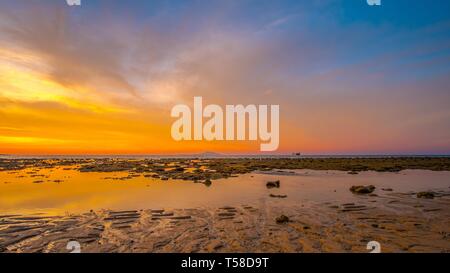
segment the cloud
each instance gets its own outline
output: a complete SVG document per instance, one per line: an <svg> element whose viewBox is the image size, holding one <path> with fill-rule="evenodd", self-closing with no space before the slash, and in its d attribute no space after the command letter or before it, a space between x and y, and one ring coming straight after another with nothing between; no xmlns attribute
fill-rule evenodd
<svg viewBox="0 0 450 273"><path fill-rule="evenodd" d="M17 4L0 4L0 102L1 128L13 128L18 121L27 124L26 131L36 121L42 129L32 127L32 135L22 135L20 131L2 130L15 137L74 139L58 132L58 128L82 130L85 123L87 132L104 136L103 132L114 134L118 147L140 147L148 134L154 142L169 143L167 148L173 148L163 128L170 126L169 109L177 103L192 103L193 96L204 96L205 103L226 104L280 104L282 115L282 150L321 150L395 147L423 128L439 127L436 136L425 134L411 142L418 145L423 142L438 143L449 131L442 123L448 120L448 115L441 115L450 99L445 87L448 82L440 78L448 74L448 23L405 32L388 25L373 26L364 23L342 24L336 16L334 1L325 0L289 9L271 0L264 5L252 6L237 2L210 3L196 2L192 5L150 4L144 1L132 5L117 1L105 1L75 9L42 1L28 1ZM91 146L83 135L76 133L83 147ZM421 111L427 111L426 118L420 119ZM400 126L407 118L409 126ZM30 113L38 117L27 117Z"/></svg>

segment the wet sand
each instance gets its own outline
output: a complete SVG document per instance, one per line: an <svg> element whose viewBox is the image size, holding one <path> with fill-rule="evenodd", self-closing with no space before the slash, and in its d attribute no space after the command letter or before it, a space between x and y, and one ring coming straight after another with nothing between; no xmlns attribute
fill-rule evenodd
<svg viewBox="0 0 450 273"><path fill-rule="evenodd" d="M169 179L164 181L134 172L79 172L75 166L62 166L43 168L34 166L18 170L0 171L0 252L70 252L66 248L68 241L79 241L82 252L369 252L366 247L369 240L381 243L381 252L450 252L450 172L409 170L393 173L361 172L355 175L340 171L284 170L258 170L226 179L213 180L211 184L199 183ZM368 194L354 194L348 189L353 185L371 185L375 185L375 192ZM419 191L432 191L435 197L431 199L416 197ZM280 180L280 188L266 188L266 182ZM283 214L290 220L280 224L275 220Z"/></svg>
<svg viewBox="0 0 450 273"><path fill-rule="evenodd" d="M446 197L429 200L418 199L408 194L398 194L392 193L385 197L363 197L358 202L344 204L339 202L323 203L304 203L286 206L274 200L263 201L259 204L223 207L212 209L201 208L189 209L152 209L133 211L98 211L77 215L60 216L20 215L0 215L0 249L5 252L67 252L66 247L67 243L74 240L80 243L82 252L368 252L366 246L369 241L378 241L381 245L381 252L450 252L450 199ZM276 223L275 218L282 214L288 216L289 222L281 224Z"/></svg>

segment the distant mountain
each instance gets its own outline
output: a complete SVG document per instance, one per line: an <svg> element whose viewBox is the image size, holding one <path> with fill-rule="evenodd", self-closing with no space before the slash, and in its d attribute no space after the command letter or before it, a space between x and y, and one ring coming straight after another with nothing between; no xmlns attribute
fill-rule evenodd
<svg viewBox="0 0 450 273"><path fill-rule="evenodd" d="M202 153L194 155L199 157L206 158L211 158L220 157L224 157L225 155L219 153L211 152L204 152Z"/></svg>

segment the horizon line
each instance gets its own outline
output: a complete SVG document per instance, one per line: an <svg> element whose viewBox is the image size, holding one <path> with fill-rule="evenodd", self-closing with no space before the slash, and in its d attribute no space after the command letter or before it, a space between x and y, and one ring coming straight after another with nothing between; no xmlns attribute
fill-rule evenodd
<svg viewBox="0 0 450 273"><path fill-rule="evenodd" d="M444 153L440 154L436 153L348 153L332 154L320 153L316 154L312 153L298 153L294 152L290 153L228 153L206 152L200 152L198 153L192 153L150 154L4 154L0 153L0 157L173 157L245 157L299 157L297 158L306 157L384 157L382 156L389 157L449 157L450 153Z"/></svg>

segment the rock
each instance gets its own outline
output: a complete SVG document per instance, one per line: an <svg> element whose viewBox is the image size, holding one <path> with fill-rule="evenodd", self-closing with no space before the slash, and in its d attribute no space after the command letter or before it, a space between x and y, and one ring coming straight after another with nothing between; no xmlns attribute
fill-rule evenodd
<svg viewBox="0 0 450 273"><path fill-rule="evenodd" d="M270 189L271 188L279 188L280 186L280 181L278 180L276 181L269 181L266 183L266 187Z"/></svg>
<svg viewBox="0 0 450 273"><path fill-rule="evenodd" d="M391 188L382 188L383 191L393 191L393 189Z"/></svg>
<svg viewBox="0 0 450 273"><path fill-rule="evenodd" d="M282 215L276 218L276 223L281 224L289 222L289 217L285 216L286 215Z"/></svg>
<svg viewBox="0 0 450 273"><path fill-rule="evenodd" d="M280 195L270 194L269 196L273 198L287 198L287 195Z"/></svg>
<svg viewBox="0 0 450 273"><path fill-rule="evenodd" d="M352 186L350 189L351 192L355 194L368 194L372 193L375 189L375 186L371 185L367 186Z"/></svg>
<svg viewBox="0 0 450 273"><path fill-rule="evenodd" d="M355 175L359 174L358 173L357 171L349 171L348 174Z"/></svg>
<svg viewBox="0 0 450 273"><path fill-rule="evenodd" d="M209 187L209 185L210 187L212 183L210 179L206 179L203 183L205 185Z"/></svg>
<svg viewBox="0 0 450 273"><path fill-rule="evenodd" d="M435 195L433 192L420 192L416 194L417 198L432 199L436 196Z"/></svg>

